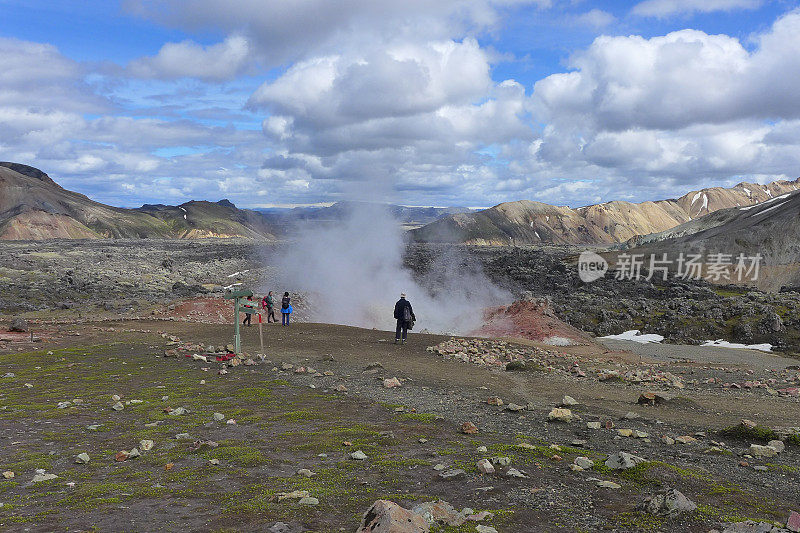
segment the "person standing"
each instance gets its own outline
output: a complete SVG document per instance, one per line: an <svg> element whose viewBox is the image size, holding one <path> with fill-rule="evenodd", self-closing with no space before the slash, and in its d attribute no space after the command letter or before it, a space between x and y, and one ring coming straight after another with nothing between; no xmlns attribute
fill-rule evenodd
<svg viewBox="0 0 800 533"><path fill-rule="evenodd" d="M253 302L253 296L247 296L247 302L243 306L253 310L254 310L255 306L252 302ZM245 317L242 324L244 325L251 326L251 321L252 313L245 313Z"/></svg>
<svg viewBox="0 0 800 533"><path fill-rule="evenodd" d="M285 292L283 296L281 305L282 321L282 326L288 326L290 321L290 316L293 311L290 298L288 292Z"/></svg>
<svg viewBox="0 0 800 533"><path fill-rule="evenodd" d="M416 319L411 304L406 298L406 293L401 293L400 298L396 303L394 311L394 317L397 321L395 343L396 344L400 342L405 345L408 329L413 328L413 323Z"/></svg>
<svg viewBox="0 0 800 533"><path fill-rule="evenodd" d="M275 305L274 298L272 291L269 291L263 302L263 306L267 313L268 323L273 322L277 323L277 319L275 315L275 311L274 309Z"/></svg>

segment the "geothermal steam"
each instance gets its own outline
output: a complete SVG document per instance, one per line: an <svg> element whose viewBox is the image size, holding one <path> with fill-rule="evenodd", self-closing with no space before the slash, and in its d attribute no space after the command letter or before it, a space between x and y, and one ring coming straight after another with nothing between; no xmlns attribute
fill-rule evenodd
<svg viewBox="0 0 800 533"><path fill-rule="evenodd" d="M319 322L342 324L387 330L394 330L393 308L401 292L406 293L417 318L416 329L439 333L467 333L481 327L484 307L510 302L510 296L490 282L479 268L466 267L460 255L452 250L437 257L428 274L417 281L403 264L405 245L402 230L386 206L371 204L355 204L346 220L322 227L309 225L301 229L287 250L277 259L281 281L286 287L309 292L312 297L312 319Z"/></svg>

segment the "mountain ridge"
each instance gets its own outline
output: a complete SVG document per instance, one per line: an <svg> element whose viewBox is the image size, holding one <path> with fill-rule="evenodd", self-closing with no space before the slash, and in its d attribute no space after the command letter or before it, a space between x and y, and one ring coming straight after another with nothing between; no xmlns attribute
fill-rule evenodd
<svg viewBox="0 0 800 533"><path fill-rule="evenodd" d="M412 239L418 242L458 243L472 245L567 244L606 244L623 243L636 236L661 232L725 208L755 205L780 195L800 189L800 178L793 181L777 180L765 185L742 182L730 188L713 187L692 191L678 198L635 203L617 200L576 208L558 206L527 200L501 203L491 208L471 213L450 215L410 232Z"/></svg>

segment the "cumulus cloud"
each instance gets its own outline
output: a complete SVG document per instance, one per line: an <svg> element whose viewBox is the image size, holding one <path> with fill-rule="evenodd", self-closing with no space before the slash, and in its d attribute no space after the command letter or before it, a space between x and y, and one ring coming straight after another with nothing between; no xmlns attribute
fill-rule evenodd
<svg viewBox="0 0 800 533"><path fill-rule="evenodd" d="M606 11L599 9L593 9L589 11L575 16L571 19L574 23L600 29L598 28L603 28L612 24L616 21L616 17L612 14Z"/></svg>
<svg viewBox="0 0 800 533"><path fill-rule="evenodd" d="M437 40L461 36L466 31L491 29L498 23L502 9L526 5L549 7L552 0L407 0L400 2L393 0L305 0L301 2L286 2L282 0L240 0L233 5L226 0L129 0L124 4L130 12L173 26L193 31L210 29L232 33L242 32L250 38L259 50L266 64L279 65L289 61L306 59L332 46L338 48L374 46L376 42L391 41L401 38L411 41Z"/></svg>
<svg viewBox="0 0 800 533"><path fill-rule="evenodd" d="M206 46L187 40L177 43L165 43L155 56L139 58L128 65L128 71L133 77L148 78L171 79L187 77L218 81L232 79L247 69L252 59L250 46L247 39L238 35L233 35L218 44Z"/></svg>
<svg viewBox="0 0 800 533"><path fill-rule="evenodd" d="M666 17L679 14L707 13L719 11L748 10L757 9L763 4L763 0L646 0L639 3L633 7L632 13L639 16L650 17Z"/></svg>
<svg viewBox="0 0 800 533"><path fill-rule="evenodd" d="M792 90L790 80L800 77L800 57L790 52L800 46L800 13L793 12L776 21L771 30L757 38L758 47L750 53L736 38L723 35L711 35L695 30L684 30L649 39L637 36L623 37L600 37L585 51L575 55L571 61L574 71L550 76L536 83L534 96L539 111L550 121L573 120L579 116L589 120L598 129L621 130L632 128L673 129L700 123L723 123L746 118L755 119L795 118L800 115L800 93Z"/></svg>

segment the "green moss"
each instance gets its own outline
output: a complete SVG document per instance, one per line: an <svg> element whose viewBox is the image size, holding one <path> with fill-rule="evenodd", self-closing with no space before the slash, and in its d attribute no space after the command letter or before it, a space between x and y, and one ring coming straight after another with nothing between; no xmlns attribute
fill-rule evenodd
<svg viewBox="0 0 800 533"><path fill-rule="evenodd" d="M751 428L743 424L739 424L722 430L720 433L727 437L738 438L744 440L756 440L765 441L774 440L779 438L776 432L771 429L757 425Z"/></svg>

